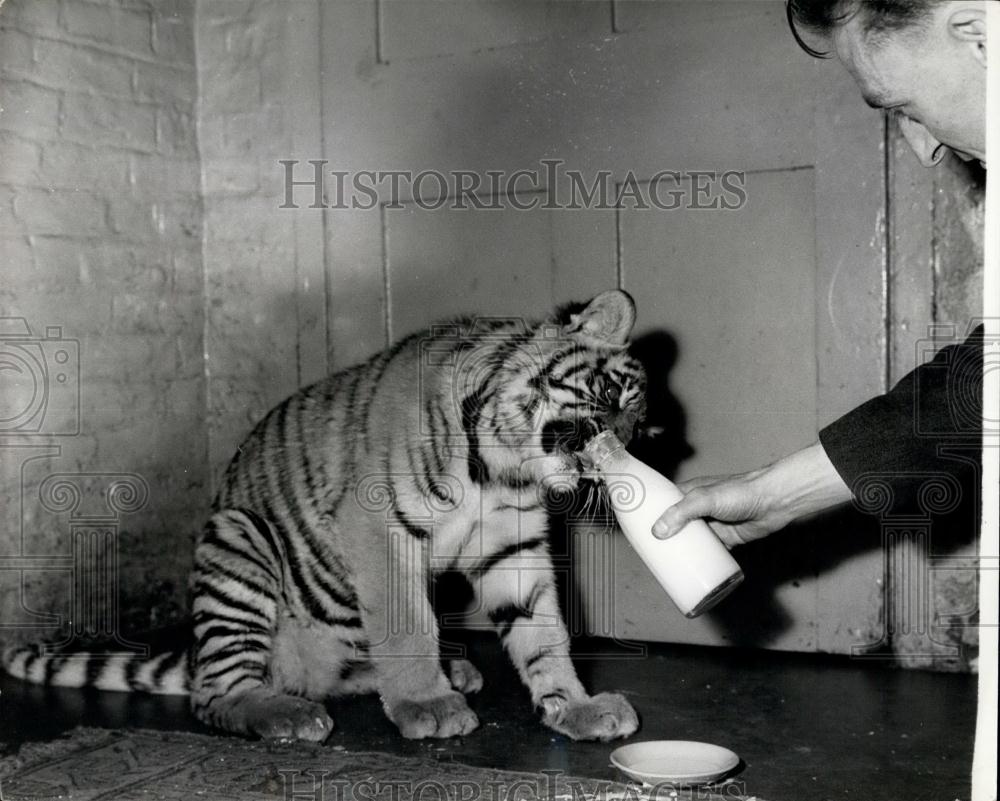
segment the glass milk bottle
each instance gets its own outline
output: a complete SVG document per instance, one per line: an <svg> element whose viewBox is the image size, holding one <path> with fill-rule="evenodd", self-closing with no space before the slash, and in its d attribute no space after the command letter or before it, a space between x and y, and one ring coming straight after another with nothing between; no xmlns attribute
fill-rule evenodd
<svg viewBox="0 0 1000 801"><path fill-rule="evenodd" d="M739 585L744 576L739 565L703 520L693 520L674 536L663 541L651 533L652 525L666 509L684 496L672 482L627 452L621 441L610 431L605 431L592 439L584 450L598 473L620 526L633 547L681 612L688 618L693 618L715 605Z"/></svg>

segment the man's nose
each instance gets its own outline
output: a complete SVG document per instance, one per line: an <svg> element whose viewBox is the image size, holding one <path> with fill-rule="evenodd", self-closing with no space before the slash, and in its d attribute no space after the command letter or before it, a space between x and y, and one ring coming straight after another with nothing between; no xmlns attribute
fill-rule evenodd
<svg viewBox="0 0 1000 801"><path fill-rule="evenodd" d="M903 135L923 166L931 167L936 165L942 161L947 152L947 148L929 132L925 126L907 117L899 116L899 126Z"/></svg>

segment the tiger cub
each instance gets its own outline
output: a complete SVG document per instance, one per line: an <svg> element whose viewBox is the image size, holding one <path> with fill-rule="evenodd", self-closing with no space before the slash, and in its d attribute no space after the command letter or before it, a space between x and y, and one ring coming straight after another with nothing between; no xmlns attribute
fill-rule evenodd
<svg viewBox="0 0 1000 801"><path fill-rule="evenodd" d="M210 519L197 542L192 580L194 643L185 663L180 654L55 664L27 648L9 651L4 664L13 675L54 684L159 692L189 692L193 713L203 722L233 732L321 742L334 727L323 701L329 697L378 692L386 715L407 739L466 735L479 725L463 694L478 691L483 678L469 660L451 659L443 669L428 586L441 571L459 571L473 587L478 610L488 616L546 725L574 739L609 739L630 735L638 728L637 714L621 694L587 695L572 666L547 546L546 492L555 485L575 487L583 469L578 453L592 434L611 428L626 442L645 409L642 367L625 352L636 311L627 293L605 292L580 309L531 327L508 320L459 321L407 339L364 363L302 389L272 410L242 443L227 470Z"/></svg>

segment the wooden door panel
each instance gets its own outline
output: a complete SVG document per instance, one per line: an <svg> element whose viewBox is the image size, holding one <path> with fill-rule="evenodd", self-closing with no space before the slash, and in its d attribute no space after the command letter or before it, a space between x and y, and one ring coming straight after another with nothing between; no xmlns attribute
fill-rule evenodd
<svg viewBox="0 0 1000 801"><path fill-rule="evenodd" d="M678 358L670 375L672 390L687 411L688 439L695 452L683 465L680 478L751 469L811 443L816 435L816 416L814 175L811 169L748 174L744 207L730 210L680 209L664 211L649 209L621 213L622 286L640 300L636 337L663 329L677 340Z"/></svg>
<svg viewBox="0 0 1000 801"><path fill-rule="evenodd" d="M813 83L819 68L794 50L776 3L758 3L759 13L722 18L714 24L694 24L592 38L567 36L521 45L397 63L378 63L372 41L342 29L326 14L329 56L324 96L326 152L338 169L472 170L482 174L489 170L538 169L541 158L560 159L566 169L608 170L621 179L630 171L641 178L665 169L765 169L809 165L813 151ZM697 20L694 3L656 4L665 17ZM354 21L376 35L373 23L363 16ZM775 64L784 71L775 78Z"/></svg>
<svg viewBox="0 0 1000 801"><path fill-rule="evenodd" d="M617 2L604 22L605 3L572 7L584 16L570 24L562 4L478 3L419 5L391 2L321 4L324 156L338 170L539 171L541 158L555 158L589 182L602 169L619 185L630 173L641 183L662 170L736 170L746 172L747 204L734 211L620 209L543 211L421 210L403 187L403 207L326 211L327 308L334 365L341 366L441 317L464 312L534 316L569 298L584 298L620 281L640 304L639 334L665 328L676 340L677 359L668 376L694 453L680 463L678 476L748 469L812 441L819 427L886 387L885 130L880 116L864 106L851 79L835 63L814 61L797 49L788 32L782 2ZM586 626L617 637L847 652L870 637L881 613L882 553L849 514L787 532L737 556L748 570L748 586L720 613L692 622L678 616L620 535L585 533L578 553Z"/></svg>
<svg viewBox="0 0 1000 801"><path fill-rule="evenodd" d="M379 5L380 58L389 64L404 59L432 58L462 52L471 52L534 42L554 37L591 37L610 33L612 10L610 0L595 0L585 3L567 3L560 0L535 0L529 3L518 0L383 0Z"/></svg>
<svg viewBox="0 0 1000 801"><path fill-rule="evenodd" d="M694 452L681 466L679 478L752 469L814 442L817 422L815 202L815 177L813 169L794 169L746 175L746 204L737 209L635 210L621 215L622 281L640 301L637 336L666 332L676 340L676 360L668 374L671 393L678 398L685 415L684 430L670 433L669 442L687 441ZM612 546L614 585L586 591L611 600L615 635L620 639L662 639L711 644L746 641L749 630L771 647L808 651L814 646L815 586L812 574L771 585L766 609L783 619L780 628L741 625L741 619L724 610L690 622L678 613L625 542ZM671 454L663 453L663 464L672 464Z"/></svg>
<svg viewBox="0 0 1000 801"><path fill-rule="evenodd" d="M524 211L509 209L478 213L462 210L426 210L409 203L406 209L386 211L388 291L393 338L425 328L432 322L464 314L520 317L530 320L546 316L557 304L573 298L582 298L616 286L613 212L593 210L575 214L539 209Z"/></svg>

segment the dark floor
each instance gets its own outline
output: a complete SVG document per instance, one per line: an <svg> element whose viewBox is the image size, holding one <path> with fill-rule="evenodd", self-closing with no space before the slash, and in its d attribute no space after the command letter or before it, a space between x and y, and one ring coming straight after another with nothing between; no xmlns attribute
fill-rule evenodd
<svg viewBox="0 0 1000 801"><path fill-rule="evenodd" d="M968 798L976 702L975 676L901 671L840 658L654 644L638 659L603 641L577 644L576 652L600 650L602 658L577 660L582 679L592 691L618 689L626 693L640 713L643 728L633 739L690 739L722 744L738 753L745 764L735 779L745 794L775 801L809 801L813 799L858 799L862 801L949 801ZM327 743L352 749L426 755L490 767L525 770L560 769L575 775L621 779L607 762L612 744L574 743L543 728L531 713L526 696L494 638L471 639L470 656L484 674L487 686L469 702L482 720L480 729L466 738L443 741L404 741L384 717L374 696L330 704L337 728ZM0 753L11 753L21 742L51 738L77 725L204 731L188 714L185 699L36 688L5 677L0 678Z"/></svg>

